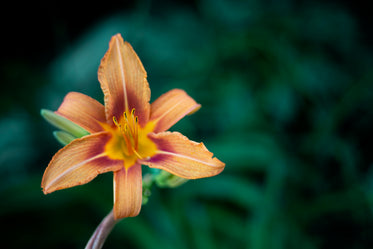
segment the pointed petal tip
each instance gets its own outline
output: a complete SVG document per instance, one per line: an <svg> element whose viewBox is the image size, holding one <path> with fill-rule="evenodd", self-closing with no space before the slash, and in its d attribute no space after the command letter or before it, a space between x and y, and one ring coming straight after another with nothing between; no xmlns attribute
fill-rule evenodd
<svg viewBox="0 0 373 249"><path fill-rule="evenodd" d="M122 35L120 34L122 33L117 33L111 37L111 41L122 41L124 43L129 43L126 41L124 41L124 39Z"/></svg>
<svg viewBox="0 0 373 249"><path fill-rule="evenodd" d="M187 115L191 115L195 113L202 107L201 104L199 104L197 103L192 110L192 111L187 114Z"/></svg>
<svg viewBox="0 0 373 249"><path fill-rule="evenodd" d="M113 35L109 43L109 47L114 45L115 43L119 43L120 46L128 47L134 52L132 45L127 41L126 42L120 33L116 33L118 34Z"/></svg>
<svg viewBox="0 0 373 249"><path fill-rule="evenodd" d="M51 192L49 192L45 189L42 190L42 191L44 195L46 195L50 193Z"/></svg>
<svg viewBox="0 0 373 249"><path fill-rule="evenodd" d="M112 36L114 37L111 38L118 39L122 39L123 41L123 38L121 34L122 33L118 33Z"/></svg>
<svg viewBox="0 0 373 249"><path fill-rule="evenodd" d="M124 40L120 33L115 34L117 35L112 36L112 37L109 43L109 46L113 46L113 44L118 43L116 42L123 43L124 43Z"/></svg>
<svg viewBox="0 0 373 249"><path fill-rule="evenodd" d="M42 191L44 195L48 194L48 192L43 188L43 184L41 187L42 187Z"/></svg>
<svg viewBox="0 0 373 249"><path fill-rule="evenodd" d="M46 195L51 193L54 191L50 191L47 187L46 189L45 183L45 180L44 175L42 181L41 185L42 191L44 195Z"/></svg>

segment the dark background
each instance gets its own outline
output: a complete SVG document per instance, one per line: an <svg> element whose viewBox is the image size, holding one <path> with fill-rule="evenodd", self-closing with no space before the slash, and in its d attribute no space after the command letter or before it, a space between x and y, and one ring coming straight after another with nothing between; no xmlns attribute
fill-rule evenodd
<svg viewBox="0 0 373 249"><path fill-rule="evenodd" d="M53 128L40 117L40 108L55 110L69 91L79 91L103 101L97 78L97 69L111 36L119 32L132 45L144 64L152 92L152 101L163 93L174 88L183 88L203 106L196 114L187 117L173 127L195 141L202 141L227 166L221 175L211 178L191 181L176 189L152 188L152 195L138 217L124 220L115 227L103 248L248 248L252 249L309 248L373 248L373 174L372 161L373 93L371 11L364 1L261 1L198 0L192 1L137 1L74 3L12 2L3 7L1 18L1 40L2 48L0 60L1 103L0 108L0 199L1 248L83 248L97 225L112 207L112 173L103 174L88 184L44 196L40 187L41 177L53 154L61 147L52 135Z"/></svg>

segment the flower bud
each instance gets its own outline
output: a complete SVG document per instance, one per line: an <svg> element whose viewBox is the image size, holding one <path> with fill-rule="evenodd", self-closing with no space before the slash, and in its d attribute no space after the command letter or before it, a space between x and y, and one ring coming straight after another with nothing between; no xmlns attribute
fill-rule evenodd
<svg viewBox="0 0 373 249"><path fill-rule="evenodd" d="M48 122L54 126L68 133L77 138L83 137L84 136L90 134L90 133L80 126L69 120L59 115L52 111L44 109L42 109L41 112L42 117Z"/></svg>
<svg viewBox="0 0 373 249"><path fill-rule="evenodd" d="M162 170L155 178L155 183L156 181L157 186L161 187L165 187L174 188L179 186L183 184L188 181L188 179L182 178L172 174L166 171Z"/></svg>
<svg viewBox="0 0 373 249"><path fill-rule="evenodd" d="M72 141L77 138L69 133L68 133L64 131L54 131L53 134L57 141L61 143L64 146L68 144Z"/></svg>

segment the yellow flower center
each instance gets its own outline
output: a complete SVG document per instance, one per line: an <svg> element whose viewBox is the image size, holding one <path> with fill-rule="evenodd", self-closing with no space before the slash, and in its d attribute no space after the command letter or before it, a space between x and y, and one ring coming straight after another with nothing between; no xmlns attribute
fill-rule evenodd
<svg viewBox="0 0 373 249"><path fill-rule="evenodd" d="M153 131L155 126L153 122L148 122L145 127L141 127L138 123L138 118L135 114L135 108L131 112L125 111L122 116L118 117L113 117L113 121L116 127L106 127L105 130L112 132L112 137L106 145L105 150L110 158L115 159L123 160L126 168L128 168L135 164L137 159L145 159L150 157L154 155L156 151L156 146L153 141L148 138L147 134Z"/></svg>

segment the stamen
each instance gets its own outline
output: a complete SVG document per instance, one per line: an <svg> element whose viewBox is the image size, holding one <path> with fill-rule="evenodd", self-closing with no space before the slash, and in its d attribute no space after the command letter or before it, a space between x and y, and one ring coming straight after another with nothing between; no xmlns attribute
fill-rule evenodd
<svg viewBox="0 0 373 249"><path fill-rule="evenodd" d="M144 159L143 158L136 150L133 150L134 154L140 159Z"/></svg>
<svg viewBox="0 0 373 249"><path fill-rule="evenodd" d="M120 127L120 125L117 120L115 116L113 116L113 121L117 127Z"/></svg>
<svg viewBox="0 0 373 249"><path fill-rule="evenodd" d="M138 118L136 115L135 120L135 129L134 133L135 137L138 138ZM137 150L138 146L138 139L137 139L135 141L135 147Z"/></svg>
<svg viewBox="0 0 373 249"><path fill-rule="evenodd" d="M138 158L142 159L142 156L138 153L137 148L138 150L138 118L135 114L135 108L132 108L131 112L127 113L128 111L123 112L122 118L121 118L119 122L115 116L114 115L113 120L114 124L118 127L123 137L127 151L123 152L129 156L133 154L135 154Z"/></svg>
<svg viewBox="0 0 373 249"><path fill-rule="evenodd" d="M125 135L123 135L123 137L125 141L126 145L129 155L132 155L133 153L133 149L131 145L131 142L130 142L128 137Z"/></svg>

